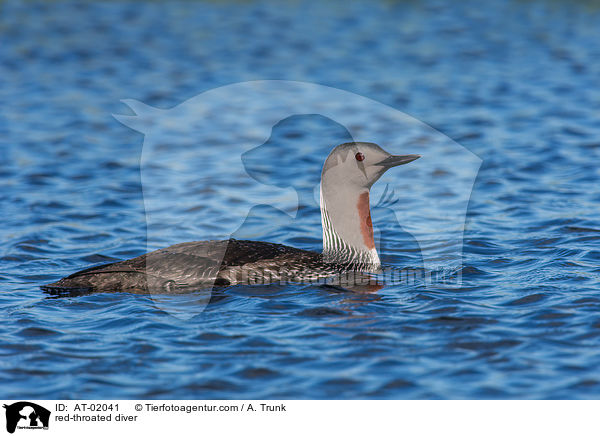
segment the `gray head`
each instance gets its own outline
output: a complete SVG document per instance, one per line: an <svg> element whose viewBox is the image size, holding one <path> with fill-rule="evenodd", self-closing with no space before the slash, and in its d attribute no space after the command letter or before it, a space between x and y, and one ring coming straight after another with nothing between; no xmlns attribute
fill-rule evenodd
<svg viewBox="0 0 600 436"><path fill-rule="evenodd" d="M379 259L375 247L369 204L369 191L372 185L390 168L417 160L420 155L392 155L376 144L364 142L353 142L339 145L332 150L324 164L321 179L321 213L322 217L324 254L329 261L340 262L351 262L369 265L375 269L379 267Z"/></svg>
<svg viewBox="0 0 600 436"><path fill-rule="evenodd" d="M385 151L377 144L365 142L352 142L339 145L332 150L325 162L322 173L322 177L337 183L350 186L357 189L369 189L388 169L392 167L409 163L421 157L415 154L407 155L393 155Z"/></svg>

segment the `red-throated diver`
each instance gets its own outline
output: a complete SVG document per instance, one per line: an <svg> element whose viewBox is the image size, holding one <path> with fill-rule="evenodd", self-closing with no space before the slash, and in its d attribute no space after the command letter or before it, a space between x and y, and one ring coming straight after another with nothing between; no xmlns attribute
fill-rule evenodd
<svg viewBox="0 0 600 436"><path fill-rule="evenodd" d="M376 144L363 142L343 143L334 148L325 161L321 177L320 202L323 237L323 252L319 253L268 242L235 240L203 241L181 243L128 260L94 267L81 271L43 287L48 290L75 290L143 292L175 292L180 289L201 288L242 284L314 280L349 271L377 271L380 267L380 261L375 247L369 202L370 187L390 168L417 160L419 155L391 155Z"/></svg>

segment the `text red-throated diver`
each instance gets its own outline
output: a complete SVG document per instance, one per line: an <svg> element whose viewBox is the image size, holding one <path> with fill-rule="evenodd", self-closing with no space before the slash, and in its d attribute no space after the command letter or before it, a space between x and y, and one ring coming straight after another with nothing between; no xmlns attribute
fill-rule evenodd
<svg viewBox="0 0 600 436"><path fill-rule="evenodd" d="M49 290L74 290L142 292L174 292L180 289L206 288L212 286L289 281L302 281L330 276L345 271L376 271L381 267L374 241L369 202L370 187L390 168L417 160L419 155L391 155L376 144L364 142L343 143L334 148L325 161L321 176L320 203L323 234L323 252L319 253L268 242L234 240L185 242L157 250L129 260L93 267L76 273L44 287Z"/></svg>

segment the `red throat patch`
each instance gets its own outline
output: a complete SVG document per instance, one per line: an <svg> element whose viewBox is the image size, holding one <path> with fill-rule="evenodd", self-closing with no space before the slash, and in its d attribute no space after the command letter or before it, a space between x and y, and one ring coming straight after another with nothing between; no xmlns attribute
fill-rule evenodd
<svg viewBox="0 0 600 436"><path fill-rule="evenodd" d="M363 237L364 242L367 248L371 249L375 248L373 232L372 222L370 214L369 199L369 192L365 192L359 195L359 199L357 205L359 216L361 233Z"/></svg>

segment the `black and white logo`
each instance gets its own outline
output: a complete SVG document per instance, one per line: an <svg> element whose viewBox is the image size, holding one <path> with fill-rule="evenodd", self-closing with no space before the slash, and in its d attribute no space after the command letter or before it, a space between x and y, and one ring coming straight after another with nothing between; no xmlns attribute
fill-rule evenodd
<svg viewBox="0 0 600 436"><path fill-rule="evenodd" d="M50 411L43 407L31 402L22 401L8 405L4 405L6 416L6 428L9 433L14 433L16 429L48 429L50 415Z"/></svg>

